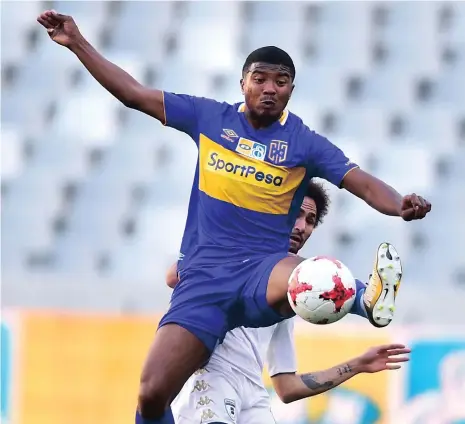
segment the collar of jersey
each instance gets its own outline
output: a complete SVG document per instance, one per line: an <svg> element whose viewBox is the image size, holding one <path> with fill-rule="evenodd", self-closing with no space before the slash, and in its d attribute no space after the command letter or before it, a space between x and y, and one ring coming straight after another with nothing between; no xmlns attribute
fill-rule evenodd
<svg viewBox="0 0 465 424"><path fill-rule="evenodd" d="M284 126L288 118L289 114L289 112L287 108L282 112L281 118L280 116L279 121L279 123L283 126ZM241 103L238 107L238 112L243 113L245 110L245 103Z"/></svg>

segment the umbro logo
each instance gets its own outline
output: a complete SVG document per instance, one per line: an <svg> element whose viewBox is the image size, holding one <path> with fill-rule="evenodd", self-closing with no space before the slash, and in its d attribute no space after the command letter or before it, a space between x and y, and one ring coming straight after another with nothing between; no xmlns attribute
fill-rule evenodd
<svg viewBox="0 0 465 424"><path fill-rule="evenodd" d="M229 129L223 129L223 134L221 134L221 137L231 142L234 142L239 136L233 130Z"/></svg>

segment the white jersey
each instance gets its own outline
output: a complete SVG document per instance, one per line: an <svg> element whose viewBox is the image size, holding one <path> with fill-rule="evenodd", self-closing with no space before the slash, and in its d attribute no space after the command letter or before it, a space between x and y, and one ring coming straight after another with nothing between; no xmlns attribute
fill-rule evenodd
<svg viewBox="0 0 465 424"><path fill-rule="evenodd" d="M296 362L293 335L294 319L288 319L272 326L263 328L248 328L240 327L228 332L222 344L218 345L211 357L209 364L220 370L223 364L225 364L236 372L243 375L250 380L259 386L263 386L262 375L265 362L267 363L270 376L280 373L292 372L296 372Z"/></svg>
<svg viewBox="0 0 465 424"><path fill-rule="evenodd" d="M176 424L222 422L242 424L260 424L273 423L274 419L271 414L269 398L262 379L264 364L267 363L270 376L282 373L291 373L296 372L296 364L293 334L294 319L288 319L272 326L264 328L246 328L240 327L228 332L222 344L218 345L205 368L198 371L189 379L172 405L173 412Z"/></svg>

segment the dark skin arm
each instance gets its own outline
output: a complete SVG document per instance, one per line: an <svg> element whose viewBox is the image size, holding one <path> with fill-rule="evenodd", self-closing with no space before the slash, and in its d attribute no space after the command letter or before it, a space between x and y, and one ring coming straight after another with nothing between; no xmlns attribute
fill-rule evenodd
<svg viewBox="0 0 465 424"><path fill-rule="evenodd" d="M162 91L145 87L137 81L125 71L103 57L95 49L81 34L72 17L59 14L54 11L49 10L42 13L36 20L46 28L51 39L57 43L66 47L73 52L96 80L109 92L126 106L143 112L157 119L165 125L165 116L163 96Z"/></svg>
<svg viewBox="0 0 465 424"><path fill-rule="evenodd" d="M416 194L411 194L403 197L394 189L390 186L377 178L365 172L358 168L355 168L348 172L343 180L342 187L364 201L373 208L386 215L395 216L400 216L406 221L421 219L425 217L427 213L431 211L431 203Z"/></svg>

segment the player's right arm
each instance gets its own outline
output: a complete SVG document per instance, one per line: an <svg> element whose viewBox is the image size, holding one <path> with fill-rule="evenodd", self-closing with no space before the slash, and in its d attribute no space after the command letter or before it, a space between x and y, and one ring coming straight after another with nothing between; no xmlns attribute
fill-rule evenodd
<svg viewBox="0 0 465 424"><path fill-rule="evenodd" d="M372 348L362 355L346 362L326 370L302 374L290 373L281 373L272 376L272 381L275 391L284 403L290 403L305 398L315 396L336 387L356 375L362 373L374 373L386 370L400 369L400 362L405 362L410 359L406 356L401 356L411 352L404 345L398 344L392 344Z"/></svg>
<svg viewBox="0 0 465 424"><path fill-rule="evenodd" d="M49 10L42 13L36 20L46 28L51 40L70 49L78 58L92 75L101 85L126 106L143 112L166 124L166 120L164 104L164 95L162 91L145 87L125 71L102 56L81 34L72 17L60 14L54 11Z"/></svg>

